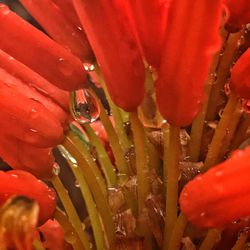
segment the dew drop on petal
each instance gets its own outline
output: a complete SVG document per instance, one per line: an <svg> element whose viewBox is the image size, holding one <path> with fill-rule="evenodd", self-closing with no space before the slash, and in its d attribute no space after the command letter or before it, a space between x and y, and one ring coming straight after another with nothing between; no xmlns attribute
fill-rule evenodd
<svg viewBox="0 0 250 250"><path fill-rule="evenodd" d="M60 166L56 163L54 163L53 167L53 171L54 175L58 176L60 173Z"/></svg>
<svg viewBox="0 0 250 250"><path fill-rule="evenodd" d="M87 89L80 89L82 90L78 90L71 92L71 111L73 116L75 120L81 124L90 123L94 122L95 121L99 118L100 112L100 108L97 100L95 96Z"/></svg>

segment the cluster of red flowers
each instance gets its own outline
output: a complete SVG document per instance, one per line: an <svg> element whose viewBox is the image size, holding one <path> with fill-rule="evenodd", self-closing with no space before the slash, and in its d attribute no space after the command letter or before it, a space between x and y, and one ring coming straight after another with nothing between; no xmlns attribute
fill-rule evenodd
<svg viewBox="0 0 250 250"><path fill-rule="evenodd" d="M197 0L193 1L177 0L140 0L136 1L94 0L19 0L44 29L48 35L29 24L4 5L0 3L0 133L0 157L16 170L0 173L1 186L0 197L0 206L12 195L24 195L37 201L40 209L39 220L40 225L52 218L56 205L55 192L38 179L52 179L55 160L52 153L52 148L61 143L70 120L68 104L69 100L69 92L87 87L87 73L84 69L84 63L98 62L109 93L114 103L128 112L134 112L142 102L146 92L145 81L145 69L150 68L155 78L154 86L158 108L161 114L171 125L182 127L190 125L199 111L204 98L204 84L207 78L213 54L221 47L219 31L222 21L222 16L226 15L225 29L231 33L239 31L243 26L250 22L250 0ZM248 176L249 170L249 149L235 153L230 159L187 184L181 194L180 199L181 209L191 222L203 227L221 227L234 220L250 215L248 206L250 202ZM241 98L250 99L250 53L249 48L240 58L232 69L230 87Z"/></svg>

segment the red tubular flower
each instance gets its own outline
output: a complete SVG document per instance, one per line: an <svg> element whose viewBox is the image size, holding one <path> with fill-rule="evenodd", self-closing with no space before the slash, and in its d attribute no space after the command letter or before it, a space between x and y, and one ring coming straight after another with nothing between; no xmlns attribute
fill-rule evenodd
<svg viewBox="0 0 250 250"><path fill-rule="evenodd" d="M250 49L248 49L238 60L232 69L231 74L230 86L234 92L243 98L250 99Z"/></svg>
<svg viewBox="0 0 250 250"><path fill-rule="evenodd" d="M56 145L62 141L63 137L63 129L60 123L55 116L51 113L39 102L25 96L6 84L6 83L0 80L0 104L1 108L0 115L0 125L1 133L10 134L19 139L39 147L50 147Z"/></svg>
<svg viewBox="0 0 250 250"><path fill-rule="evenodd" d="M0 205L3 205L6 200L10 197L14 195L21 195L26 196L31 199L33 199L37 201L39 205L39 223L40 225L46 222L50 218L51 218L55 210L56 206L56 197L55 192L51 189L44 183L36 178L31 174L27 172L19 170L11 170L13 171L4 172L0 171L0 181L1 185L0 194Z"/></svg>
<svg viewBox="0 0 250 250"><path fill-rule="evenodd" d="M225 26L225 27L228 31L233 33L238 31L241 29L242 25L246 24L250 22L250 1L248 0L224 0L224 2L228 10L229 17Z"/></svg>
<svg viewBox="0 0 250 250"><path fill-rule="evenodd" d="M103 0L94 0L90 1L86 0L73 0L74 4L90 43L93 49L105 79L110 94L115 104L127 111L133 111L142 101L144 94L144 80L145 76L144 67L139 51L129 26L124 21L124 15L120 12L119 14L115 1Z"/></svg>
<svg viewBox="0 0 250 250"><path fill-rule="evenodd" d="M159 67L161 57L164 38L164 34L166 27L166 18L169 4L170 0L141 0L137 1L129 0L127 4L129 7L129 11L132 16L133 21L135 25L135 31L140 41L140 44L143 50L143 52L149 64L156 67Z"/></svg>
<svg viewBox="0 0 250 250"><path fill-rule="evenodd" d="M39 228L40 233L42 233L43 239L42 241L45 248L51 250L64 250L68 249L64 240L64 231L61 225L55 220L48 220L45 224L40 227Z"/></svg>
<svg viewBox="0 0 250 250"><path fill-rule="evenodd" d="M9 10L7 6L0 4L0 29L1 35L0 44L0 48L41 75L53 84L63 89L70 90L84 87L86 83L86 74L83 66L80 60L65 49L28 23Z"/></svg>
<svg viewBox="0 0 250 250"><path fill-rule="evenodd" d="M250 215L250 194L249 171L250 167L249 163L250 153L250 147L249 147L243 151L238 150L233 154L231 158L211 169L203 175L199 175L185 186L180 196L180 201L181 209L191 222L201 227L211 227L220 228L233 221Z"/></svg>
<svg viewBox="0 0 250 250"><path fill-rule="evenodd" d="M184 126L190 124L199 110L203 95L204 82L208 74L209 66L213 54L219 47L219 36L218 32L219 28L221 13L221 2L217 0L203 0L205 1L196 0L191 2L189 1L176 0L171 2L168 14L167 28L165 34L165 40L160 70L159 74L159 78L156 83L156 93L159 109L164 118L171 124L179 126Z"/></svg>
<svg viewBox="0 0 250 250"><path fill-rule="evenodd" d="M0 151L0 155L3 160L7 163L14 169L18 169L27 171L31 173L37 177L41 179L50 179L53 175L53 168L55 160L52 152L51 148L47 148L43 149L32 146L13 137L0 134L0 145L1 143Z"/></svg>
<svg viewBox="0 0 250 250"><path fill-rule="evenodd" d="M63 0L65 1L57 0L52 0L62 11L67 18L69 20L74 24L80 29L82 29L82 26L78 16L73 5L72 0Z"/></svg>
<svg viewBox="0 0 250 250"><path fill-rule="evenodd" d="M85 34L83 30L79 29L76 25L66 18L63 11L51 0L36 0L38 1L21 0L21 2L25 7L53 39L69 50L83 61L93 61L93 55Z"/></svg>
<svg viewBox="0 0 250 250"><path fill-rule="evenodd" d="M18 78L31 88L33 88L45 96L48 97L61 107L66 111L70 110L68 109L69 104L69 93L65 91L60 89L49 82L32 70L6 53L4 51L0 50L0 67L5 70L11 75L17 78Z"/></svg>

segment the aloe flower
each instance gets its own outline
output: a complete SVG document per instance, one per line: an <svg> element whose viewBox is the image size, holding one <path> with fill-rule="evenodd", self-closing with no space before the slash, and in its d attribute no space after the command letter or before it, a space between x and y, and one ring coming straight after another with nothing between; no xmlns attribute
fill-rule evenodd
<svg viewBox="0 0 250 250"><path fill-rule="evenodd" d="M245 228L249 223L249 187L248 180L250 149L236 151L249 136L250 116L245 103L249 103L249 7L248 1L212 0L137 0L133 1L105 0L19 0L46 32L39 30L19 17L6 6L0 3L0 157L14 170L0 173L0 249L2 241L5 248L21 250L42 249L54 250L83 249L87 250L154 249L173 250L199 248L203 250L232 248L243 249L248 237ZM68 182L72 175L75 188L80 192L73 192ZM39 179L47 180L55 189L59 203L53 190ZM24 224L18 224L19 215L26 219ZM240 221L239 225L234 227L235 221ZM105 94L106 100L99 97ZM21 213L12 213L16 209Z"/></svg>
<svg viewBox="0 0 250 250"><path fill-rule="evenodd" d="M0 204L3 205L6 200L10 197L14 195L19 195L26 196L31 199L33 199L38 203L39 209L39 217L38 222L40 225L47 221L48 219L52 217L55 210L56 204L56 199L55 192L44 183L35 177L31 174L24 171L18 170L14 170L6 172L0 171L0 177L2 186L0 194Z"/></svg>
<svg viewBox="0 0 250 250"><path fill-rule="evenodd" d="M199 175L185 186L180 197L181 209L193 223L201 227L211 227L220 228L230 223L243 217L249 216L249 191L250 187L248 179L249 164L250 148L248 148L243 151L239 150L233 153L232 157L226 161L214 167L206 173L202 175Z"/></svg>

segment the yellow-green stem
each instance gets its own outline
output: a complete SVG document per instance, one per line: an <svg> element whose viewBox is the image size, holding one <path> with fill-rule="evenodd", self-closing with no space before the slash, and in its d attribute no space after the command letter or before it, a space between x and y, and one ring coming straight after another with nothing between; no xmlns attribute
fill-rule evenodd
<svg viewBox="0 0 250 250"><path fill-rule="evenodd" d="M96 206L92 196L91 191L88 186L82 173L76 161L63 146L58 146L59 150L64 157L67 161L79 185L79 187L86 205L87 210L88 212L92 227L96 245L97 250L101 250L105 249L105 241L101 223L100 221L100 217L96 208Z"/></svg>
<svg viewBox="0 0 250 250"><path fill-rule="evenodd" d="M206 118L207 121L213 121L215 118L219 101L221 97L221 91L223 88L228 78L230 73L230 69L235 58L236 53L238 49L238 41L241 35L241 32L239 32L234 34L230 34L227 40L225 47L219 66L217 70L217 79L214 84L212 88L212 91L209 100L208 108Z"/></svg>
<svg viewBox="0 0 250 250"><path fill-rule="evenodd" d="M230 125L232 115L239 106L239 101L236 95L232 93L230 96L228 101L225 107L218 125L217 125L214 136L213 136L211 144L210 143L209 148L205 161L204 166L202 169L203 172L207 170L211 167L215 165L217 162L219 154L223 148L223 140L225 137L229 132L229 123Z"/></svg>
<svg viewBox="0 0 250 250"><path fill-rule="evenodd" d="M179 250L181 245L181 240L183 236L184 231L188 222L184 214L182 213L181 212L177 219L174 227L173 230L169 243L168 250Z"/></svg>
<svg viewBox="0 0 250 250"><path fill-rule="evenodd" d="M104 91L110 107L115 123L115 128L117 135L118 133L118 138L123 150L123 153L127 153L126 152L129 148L131 145L131 143L128 138L126 133L122 117L121 113L119 109L113 102L110 96L106 86L105 81L101 73L98 65L96 63L95 70L96 68L96 72L99 77L100 82Z"/></svg>
<svg viewBox="0 0 250 250"><path fill-rule="evenodd" d="M93 130L89 124L85 124L84 127L89 137L91 143L95 148L97 152L97 157L100 165L105 176L108 187L115 187L117 184L117 178L115 172L116 170L111 161L103 145L98 137Z"/></svg>
<svg viewBox="0 0 250 250"><path fill-rule="evenodd" d="M177 217L178 208L177 210L178 196L178 187L179 169L180 139L179 134L180 136L180 128L172 125L170 125L169 136L169 142L164 149L164 167L166 170L167 177L166 190L166 203L165 224L164 235L163 248L164 250L168 249L168 245Z"/></svg>
<svg viewBox="0 0 250 250"><path fill-rule="evenodd" d="M66 135L63 145L71 155L75 158L82 173L91 191L93 196L96 203L97 208L102 219L104 228L106 233L108 242L110 246L114 243L115 231L114 224L112 218L112 214L108 202L106 189L103 191L102 183L99 176L94 168L86 161L85 156L82 151L82 146L83 142L77 137L72 134L67 136Z"/></svg>
<svg viewBox="0 0 250 250"><path fill-rule="evenodd" d="M207 235L203 241L199 249L200 250L212 250L217 241L219 240L220 236L220 231L216 229L212 229L208 231Z"/></svg>
<svg viewBox="0 0 250 250"><path fill-rule="evenodd" d="M76 250L85 250L74 228L70 222L68 217L67 216L61 209L57 207L55 213L54 212L54 217L63 228L64 230L64 237L66 242L72 245L73 249Z"/></svg>
<svg viewBox="0 0 250 250"><path fill-rule="evenodd" d="M133 134L135 150L136 160L137 183L138 202L138 206L139 214L140 214L145 206L145 202L146 198L150 191L149 182L149 165L147 153L146 148L146 140L143 126L140 121L137 115L137 111L130 114L130 116L131 126Z"/></svg>
<svg viewBox="0 0 250 250"><path fill-rule="evenodd" d="M244 113L242 118L235 134L231 144L230 146L230 150L232 151L238 148L241 144L247 137L247 130L249 129L250 125L250 118L249 114Z"/></svg>
<svg viewBox="0 0 250 250"><path fill-rule="evenodd" d="M244 250L245 244L248 238L248 233L241 233L235 244L231 250Z"/></svg>
<svg viewBox="0 0 250 250"><path fill-rule="evenodd" d="M236 132L236 130L243 112L242 108L240 103L239 102L237 106L235 109L234 113L232 113L231 120L228 126L227 134L226 135L223 141L223 146L220 152L218 159L217 159L219 162L223 160L225 155L229 149L230 144Z"/></svg>
<svg viewBox="0 0 250 250"><path fill-rule="evenodd" d="M85 249L86 250L90 250L90 243L88 239L88 237L85 231L82 223L68 194L68 191L66 190L58 176L56 176L52 181L52 183L57 192L58 195L62 203L69 218L69 219L78 235L79 238Z"/></svg>

